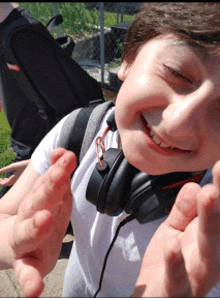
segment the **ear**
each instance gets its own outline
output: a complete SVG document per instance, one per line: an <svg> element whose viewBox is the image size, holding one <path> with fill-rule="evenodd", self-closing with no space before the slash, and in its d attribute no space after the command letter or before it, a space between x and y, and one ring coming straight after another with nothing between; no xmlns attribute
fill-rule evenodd
<svg viewBox="0 0 220 298"><path fill-rule="evenodd" d="M124 81L126 78L130 70L131 64L131 62L128 62L128 59L124 58L121 64L120 69L118 73L118 78L122 81Z"/></svg>

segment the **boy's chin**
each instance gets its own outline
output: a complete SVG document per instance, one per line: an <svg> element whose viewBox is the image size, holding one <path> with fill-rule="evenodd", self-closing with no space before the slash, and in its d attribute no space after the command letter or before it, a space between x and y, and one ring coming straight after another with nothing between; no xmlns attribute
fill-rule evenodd
<svg viewBox="0 0 220 298"><path fill-rule="evenodd" d="M183 172L180 169L166 168L156 166L147 164L147 165L143 163L137 162L136 160L132 159L133 160L129 160L129 163L142 172L143 172L149 175L156 176L170 173L175 172Z"/></svg>
<svg viewBox="0 0 220 298"><path fill-rule="evenodd" d="M149 164L145 166L142 164L138 164L134 162L130 162L132 165L142 172L143 172L149 175L156 176L172 173L177 172L194 172L189 170L177 167L172 167L174 166L168 167L160 167L152 165L149 165ZM201 171L195 171L196 174L195 175L200 172L203 172Z"/></svg>
<svg viewBox="0 0 220 298"><path fill-rule="evenodd" d="M205 170L208 168L204 168L202 165L198 165L198 168L195 164L187 163L182 163L176 160L174 162L169 159L164 159L160 161L157 160L159 159L148 159L144 156L140 156L134 149L133 152L131 147L128 151L123 149L124 154L130 164L142 172L143 172L149 175L156 176L161 175L178 172L190 172L196 175L199 174Z"/></svg>
<svg viewBox="0 0 220 298"><path fill-rule="evenodd" d="M144 172L149 175L156 176L163 175L171 173L184 172L190 172L192 175L193 176L199 175L204 173L207 170L194 171L183 169L174 169L170 170L154 169L151 170L151 169L146 170L144 169L141 170L142 166L141 168L137 168L141 171Z"/></svg>

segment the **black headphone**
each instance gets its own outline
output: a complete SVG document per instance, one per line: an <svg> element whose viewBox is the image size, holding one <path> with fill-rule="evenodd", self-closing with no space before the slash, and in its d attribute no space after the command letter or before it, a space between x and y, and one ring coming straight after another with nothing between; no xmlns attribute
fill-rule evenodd
<svg viewBox="0 0 220 298"><path fill-rule="evenodd" d="M174 203L176 197L179 191L184 184L189 181L196 181L197 176L192 176L192 172L178 172L155 176L149 175L145 173L141 172L130 164L125 157L121 149L111 148L104 152L101 158L102 167L98 161L93 171L89 181L86 193L86 199L96 206L98 212L113 216L119 215L123 210L129 214L134 214L139 223L145 223L161 217L169 213ZM114 120L114 113L112 113L107 122L111 130L117 130Z"/></svg>

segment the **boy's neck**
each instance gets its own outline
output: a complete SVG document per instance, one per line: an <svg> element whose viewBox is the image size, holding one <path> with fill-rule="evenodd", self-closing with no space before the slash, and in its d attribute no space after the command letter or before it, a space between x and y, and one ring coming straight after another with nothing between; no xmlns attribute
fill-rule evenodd
<svg viewBox="0 0 220 298"><path fill-rule="evenodd" d="M203 170L203 171L192 172L192 176L201 175L203 175L204 176L207 170Z"/></svg>
<svg viewBox="0 0 220 298"><path fill-rule="evenodd" d="M207 171L208 170L202 170L204 171L191 172L192 176L192 179L194 179L194 182L200 183L202 180Z"/></svg>
<svg viewBox="0 0 220 298"><path fill-rule="evenodd" d="M9 14L10 14L13 9L19 6L20 5L16 3L6 2L0 2L0 23L4 21Z"/></svg>

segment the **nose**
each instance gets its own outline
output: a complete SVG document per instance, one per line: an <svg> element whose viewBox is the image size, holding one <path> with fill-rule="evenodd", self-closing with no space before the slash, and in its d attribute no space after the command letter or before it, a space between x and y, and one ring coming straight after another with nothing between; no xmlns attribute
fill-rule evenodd
<svg viewBox="0 0 220 298"><path fill-rule="evenodd" d="M163 112L163 120L166 125L166 130L169 135L173 137L195 137L199 130L207 124L206 119L206 115L211 103L216 100L220 97L220 93L217 94L216 88L212 82L207 80L200 85L197 89L192 92L188 94L175 94L169 104Z"/></svg>

